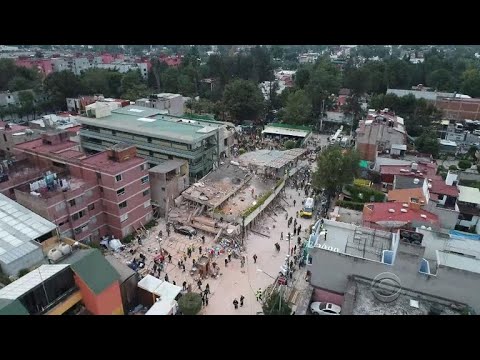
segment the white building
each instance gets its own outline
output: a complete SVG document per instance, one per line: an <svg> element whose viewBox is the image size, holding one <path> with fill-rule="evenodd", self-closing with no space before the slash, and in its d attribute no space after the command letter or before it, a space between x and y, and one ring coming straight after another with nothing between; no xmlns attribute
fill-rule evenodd
<svg viewBox="0 0 480 360"><path fill-rule="evenodd" d="M153 94L148 98L144 98L136 100L135 105L138 106L153 108L160 110L166 110L169 115L176 116L182 116L185 111L185 101L183 96L179 94L165 93L161 93L157 94Z"/></svg>

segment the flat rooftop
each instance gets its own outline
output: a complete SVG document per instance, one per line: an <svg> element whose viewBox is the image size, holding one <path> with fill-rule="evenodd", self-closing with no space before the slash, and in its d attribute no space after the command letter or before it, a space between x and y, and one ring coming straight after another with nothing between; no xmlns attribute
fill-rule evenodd
<svg viewBox="0 0 480 360"><path fill-rule="evenodd" d="M470 272L480 273L480 259L468 257L462 255L449 252L441 251L437 250L438 266L444 266L464 270Z"/></svg>
<svg viewBox="0 0 480 360"><path fill-rule="evenodd" d="M383 250L390 250L392 246L392 234L389 232L364 227L351 224L324 219L324 227L327 231L326 241L324 234L320 233L314 244L312 244L313 238L310 238L310 246L312 245L316 248L320 248L376 261L381 262Z"/></svg>
<svg viewBox="0 0 480 360"><path fill-rule="evenodd" d="M2 194L0 194L0 261L6 263L10 263L22 257L38 247L31 242L52 231L57 227L54 224L19 204Z"/></svg>
<svg viewBox="0 0 480 360"><path fill-rule="evenodd" d="M239 156L238 161L242 166L248 166L250 165L264 167L269 167L278 169L283 167L289 163L292 162L305 153L308 150L301 148L286 150L285 151L275 150L268 150L264 149L246 153Z"/></svg>
<svg viewBox="0 0 480 360"><path fill-rule="evenodd" d="M186 163L186 160L168 160L164 162L149 169L149 172L158 173L163 173L161 174L167 173L176 169L179 168Z"/></svg>
<svg viewBox="0 0 480 360"><path fill-rule="evenodd" d="M69 266L68 264L56 264L54 265L43 265L36 269L21 277L15 281L9 284L0 290L0 298L13 300L17 299L29 291L42 284L42 283Z"/></svg>
<svg viewBox="0 0 480 360"><path fill-rule="evenodd" d="M402 289L400 295L395 301L389 302L383 302L378 300L373 293L371 285L371 280L361 279L354 277L356 286L355 299L353 305L352 315L427 315L433 310L439 311L441 315L461 315L460 308L465 306L465 305L417 292L407 289Z"/></svg>
<svg viewBox="0 0 480 360"><path fill-rule="evenodd" d="M304 138L312 131L308 129L297 129L289 127L279 127L270 125L266 125L262 133L263 134L281 135L286 136L290 136Z"/></svg>
<svg viewBox="0 0 480 360"><path fill-rule="evenodd" d="M108 154L106 151L89 156L82 160L82 164L89 166L101 172L113 175L115 175L127 170L137 165L145 164L145 160L143 158L136 156L122 162L119 162L109 159Z"/></svg>
<svg viewBox="0 0 480 360"><path fill-rule="evenodd" d="M82 124L135 134L141 135L154 138L166 139L174 142L194 144L213 135L218 127L214 123L202 125L196 120L184 121L172 121L168 115L162 115L158 110L136 106L127 106L123 108L112 110L111 115L105 117L97 118L78 117L78 121Z"/></svg>
<svg viewBox="0 0 480 360"><path fill-rule="evenodd" d="M470 187L458 185L458 186L459 191L458 200L463 202L476 204L480 204L480 190L477 188Z"/></svg>

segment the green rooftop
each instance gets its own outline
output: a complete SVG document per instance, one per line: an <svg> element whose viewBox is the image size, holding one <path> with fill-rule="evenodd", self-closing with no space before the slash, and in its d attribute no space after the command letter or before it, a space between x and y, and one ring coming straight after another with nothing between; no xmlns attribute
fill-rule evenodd
<svg viewBox="0 0 480 360"><path fill-rule="evenodd" d="M78 255L75 258L71 257L66 260L70 263L73 270L86 284L96 295L101 293L115 282L120 279L120 275L118 273L113 267L105 258L99 250L95 249L89 249L87 250L76 251Z"/></svg>
<svg viewBox="0 0 480 360"><path fill-rule="evenodd" d="M18 299L13 300L9 299L0 299L0 316L3 315L29 315L29 312L27 310L21 303Z"/></svg>
<svg viewBox="0 0 480 360"><path fill-rule="evenodd" d="M217 127L213 124L220 125L223 123L212 120L198 120L208 124L189 123L187 118L183 117L173 117L169 115L163 115L153 109L134 106L127 106L123 108L113 110L109 116L98 118L79 117L78 120L83 124L113 130L126 132L135 135L135 134L182 143L192 144L196 143L213 135ZM181 119L185 119L184 123Z"/></svg>
<svg viewBox="0 0 480 360"><path fill-rule="evenodd" d="M292 129L308 131L312 131L311 127L307 126L299 125L295 125L283 123L270 123L265 126L277 127L280 128Z"/></svg>

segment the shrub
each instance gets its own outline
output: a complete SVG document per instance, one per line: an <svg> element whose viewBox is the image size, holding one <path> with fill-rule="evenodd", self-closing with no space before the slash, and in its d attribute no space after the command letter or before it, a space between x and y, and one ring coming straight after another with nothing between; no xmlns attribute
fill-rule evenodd
<svg viewBox="0 0 480 360"><path fill-rule="evenodd" d="M178 301L178 305L181 312L185 315L196 315L201 310L202 306L202 299L200 294L192 292L190 292L180 297Z"/></svg>
<svg viewBox="0 0 480 360"><path fill-rule="evenodd" d="M241 155L247 152L246 151L244 148L240 148L239 151L239 155Z"/></svg>
<svg viewBox="0 0 480 360"><path fill-rule="evenodd" d="M449 170L458 170L458 167L455 165L450 165L449 168Z"/></svg>
<svg viewBox="0 0 480 360"><path fill-rule="evenodd" d="M342 207L358 211L362 211L364 206L364 203L358 202L348 201L338 200L336 203L336 205Z"/></svg>
<svg viewBox="0 0 480 360"><path fill-rule="evenodd" d="M291 315L292 311L291 307L289 305L282 295L278 291L274 291L265 302L262 307L265 315Z"/></svg>
<svg viewBox="0 0 480 360"><path fill-rule="evenodd" d="M446 169L443 165L439 165L437 168L437 175L441 173L446 171Z"/></svg>
<svg viewBox="0 0 480 360"><path fill-rule="evenodd" d="M295 141L291 140L287 140L289 141L286 141L284 145L287 150L289 150L295 148L296 144Z"/></svg>
<svg viewBox="0 0 480 360"><path fill-rule="evenodd" d="M18 276L19 278L29 273L30 272L29 269L21 269L18 274Z"/></svg>
<svg viewBox="0 0 480 360"><path fill-rule="evenodd" d="M135 236L134 234L129 234L131 235L127 235L124 239L123 237L122 243L131 243L133 240Z"/></svg>
<svg viewBox="0 0 480 360"><path fill-rule="evenodd" d="M273 192L273 190L271 190L269 191L261 196L261 197L257 199L257 203L255 205L251 206L245 210L242 214L242 217L247 217L260 206L264 203Z"/></svg>
<svg viewBox="0 0 480 360"><path fill-rule="evenodd" d="M470 168L472 165L472 163L468 160L460 160L458 163L458 167L463 170Z"/></svg>
<svg viewBox="0 0 480 360"><path fill-rule="evenodd" d="M155 219L150 220L148 223L147 222L144 226L146 230L147 228L147 230L157 225L157 223Z"/></svg>

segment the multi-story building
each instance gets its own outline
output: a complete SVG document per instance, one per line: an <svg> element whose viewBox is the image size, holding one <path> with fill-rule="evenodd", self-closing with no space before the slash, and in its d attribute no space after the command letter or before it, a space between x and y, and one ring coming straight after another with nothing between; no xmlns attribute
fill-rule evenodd
<svg viewBox="0 0 480 360"><path fill-rule="evenodd" d="M17 152L25 155L26 159L45 171L41 176L15 189L15 197L19 203L53 222L58 226L60 233L84 242L99 241L102 236L111 234L118 238L123 238L151 220L152 214L148 169L145 160L137 156L135 147L122 144L116 145L107 150L89 156L80 151L77 143L69 140L66 132L42 133L43 138L21 144L16 147Z"/></svg>
<svg viewBox="0 0 480 360"><path fill-rule="evenodd" d="M121 142L136 146L138 155L144 157L151 166L162 164L165 160L183 159L188 161L191 182L201 178L218 165L220 150L220 145L224 146L225 142L229 145L229 138L233 139L233 131L231 136L220 141L220 131L226 127L224 123L208 120L193 120L180 118L162 114L161 110L135 106L127 106L111 111L110 115L98 118L77 117L78 121L82 124L81 137L81 144L84 149L91 151L102 151L115 144Z"/></svg>
<svg viewBox="0 0 480 360"><path fill-rule="evenodd" d="M16 59L15 64L18 66L29 68L33 68L38 70L40 74L41 74L45 77L51 73L53 72L51 59L46 59L42 58L38 59L37 58L33 59L23 56Z"/></svg>
<svg viewBox="0 0 480 360"><path fill-rule="evenodd" d="M153 108L160 110L166 110L168 115L179 116L183 116L185 108L184 107L185 102L183 96L179 94L163 93L158 94L153 94L148 98L144 98L136 100L135 105L144 107Z"/></svg>
<svg viewBox="0 0 480 360"><path fill-rule="evenodd" d="M174 204L174 200L186 189L189 187L189 179L188 162L185 160L168 160L161 164L149 169L152 204L159 209L159 215L164 216L168 213L168 209Z"/></svg>
<svg viewBox="0 0 480 360"><path fill-rule="evenodd" d="M361 120L356 131L357 136L356 141L356 147L360 154L362 159L375 162L377 153L391 149L392 145L406 145L407 141L407 135L404 124L404 120L385 108L383 111L377 112L370 109L366 120Z"/></svg>

